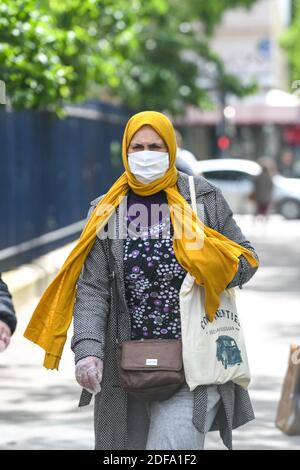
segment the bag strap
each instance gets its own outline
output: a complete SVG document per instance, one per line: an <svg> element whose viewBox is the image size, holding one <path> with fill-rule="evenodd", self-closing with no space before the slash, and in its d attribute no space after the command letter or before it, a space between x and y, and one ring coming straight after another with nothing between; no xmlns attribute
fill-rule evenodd
<svg viewBox="0 0 300 470"><path fill-rule="evenodd" d="M114 298L116 303L118 302L120 297L118 294L118 289L116 283L115 272L113 268L115 263L114 264L114 260L112 250L112 244L110 239L109 242L109 266L111 269L109 276L109 280L111 284L112 288L112 294ZM81 394L79 402L78 407L81 407L89 405L92 399L93 394L90 393L90 392L83 388ZM119 334L118 315L116 315L116 343L120 342L119 341L118 338Z"/></svg>
<svg viewBox="0 0 300 470"><path fill-rule="evenodd" d="M112 242L113 241L109 240L109 269L111 270L109 275L109 279L111 284L112 290L112 295L116 304L120 304L122 308L123 306L124 311L126 311L127 306L125 305L124 300L118 289L117 281L114 268L115 264L115 261L112 249ZM116 344L120 343L119 338L119 322L118 315L116 315Z"/></svg>
<svg viewBox="0 0 300 470"><path fill-rule="evenodd" d="M189 180L189 187L193 211L197 214L197 205L196 200L195 185L194 176L192 175L190 175L188 176Z"/></svg>

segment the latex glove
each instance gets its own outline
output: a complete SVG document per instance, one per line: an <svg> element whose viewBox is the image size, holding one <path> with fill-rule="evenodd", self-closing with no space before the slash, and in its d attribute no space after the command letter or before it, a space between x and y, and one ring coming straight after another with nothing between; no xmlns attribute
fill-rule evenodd
<svg viewBox="0 0 300 470"><path fill-rule="evenodd" d="M84 388L91 393L96 394L100 392L101 390L100 384L102 380L103 368L103 361L97 357L89 356L78 361L75 368L75 374L77 382Z"/></svg>
<svg viewBox="0 0 300 470"><path fill-rule="evenodd" d="M3 352L8 346L10 342L11 335L11 331L9 327L6 323L1 320L0 321L0 352Z"/></svg>

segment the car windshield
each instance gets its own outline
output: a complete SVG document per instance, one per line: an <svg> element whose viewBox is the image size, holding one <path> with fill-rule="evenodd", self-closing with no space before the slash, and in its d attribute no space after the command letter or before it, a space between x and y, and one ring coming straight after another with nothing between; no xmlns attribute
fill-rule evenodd
<svg viewBox="0 0 300 470"><path fill-rule="evenodd" d="M231 347L235 346L235 344L234 340L225 339L227 340L223 340L222 342L225 347Z"/></svg>
<svg viewBox="0 0 300 470"><path fill-rule="evenodd" d="M234 181L242 181L244 180L253 182L253 176L247 173L242 171L226 170L221 170L207 171L203 170L203 176L208 179L216 180L229 181L227 182Z"/></svg>

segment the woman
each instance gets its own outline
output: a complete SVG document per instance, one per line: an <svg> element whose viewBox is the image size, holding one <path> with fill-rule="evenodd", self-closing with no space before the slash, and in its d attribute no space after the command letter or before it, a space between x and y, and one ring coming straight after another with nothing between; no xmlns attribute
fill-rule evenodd
<svg viewBox="0 0 300 470"><path fill-rule="evenodd" d="M87 390L95 394L95 425L96 449L203 449L204 435L210 429L219 429L225 445L231 449L231 430L254 417L248 393L231 382L219 386L199 387L191 393L185 385L167 401L144 403L129 396L120 385L116 352L116 320L118 319L119 340L150 338L180 338L179 289L185 274L188 270L205 289L207 314L212 319L219 304L218 293L227 287L241 286L251 278L258 266L257 257L253 248L243 235L232 217L232 213L220 191L201 177L195 178L197 204L203 204L205 242L202 249L189 251L184 232L179 238L177 231L181 223L179 210L166 211L154 224L148 216L137 224L133 208L137 205L150 209L154 204L167 203L167 207L183 207L192 219L188 177L175 169L176 141L173 126L163 114L154 112L142 112L132 117L127 124L123 139L122 154L125 171L105 195L93 201L87 224L77 246L65 263L61 271L45 293L26 331L26 337L42 346L46 351L45 366L49 368L58 367L67 329L71 321L75 296L73 348L75 355L77 381ZM125 237L120 236L122 219L120 197L126 196L128 212ZM103 234L108 227L113 212L117 236L104 238ZM111 295L110 283L114 273L122 303ZM130 236L130 231L141 230L141 236ZM81 404L89 401L89 397L83 394ZM219 233L222 240L222 244L215 243ZM49 312L45 321L45 311ZM94 236L97 227L98 237Z"/></svg>

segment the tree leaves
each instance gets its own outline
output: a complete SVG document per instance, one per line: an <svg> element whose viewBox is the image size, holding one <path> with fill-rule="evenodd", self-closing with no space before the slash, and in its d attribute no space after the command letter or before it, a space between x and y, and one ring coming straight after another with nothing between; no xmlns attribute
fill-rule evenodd
<svg viewBox="0 0 300 470"><path fill-rule="evenodd" d="M183 113L187 104L202 106L209 104L209 94L200 79L207 63L214 63L219 76L214 85L240 95L250 92L253 88L244 86L234 77L228 76L221 60L209 49L208 38L227 7L243 5L250 6L255 0L234 0L203 2L192 0L185 2L177 0L125 0L2 0L0 4L0 78L5 82L10 102L15 109L51 109L62 115L64 104L79 102L91 97L110 98L124 104L134 110L149 109L165 110L177 114ZM199 34L199 27L202 23L206 34Z"/></svg>

